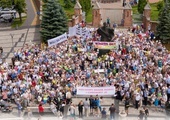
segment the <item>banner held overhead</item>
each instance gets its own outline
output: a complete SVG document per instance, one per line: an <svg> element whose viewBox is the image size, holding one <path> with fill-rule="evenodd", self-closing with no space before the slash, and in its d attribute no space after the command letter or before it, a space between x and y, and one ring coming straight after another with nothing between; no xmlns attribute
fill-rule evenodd
<svg viewBox="0 0 170 120"><path fill-rule="evenodd" d="M109 87L77 87L77 95L103 95L101 96L107 95L105 96L110 95L115 95L115 87L113 86Z"/></svg>
<svg viewBox="0 0 170 120"><path fill-rule="evenodd" d="M67 41L67 34L66 33L64 34L59 36L55 38L48 40L48 47L50 47L58 44L65 41L66 39Z"/></svg>

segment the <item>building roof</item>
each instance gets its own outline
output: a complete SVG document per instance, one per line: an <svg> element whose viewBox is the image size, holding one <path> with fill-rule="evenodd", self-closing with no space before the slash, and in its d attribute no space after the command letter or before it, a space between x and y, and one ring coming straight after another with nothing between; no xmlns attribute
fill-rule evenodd
<svg viewBox="0 0 170 120"><path fill-rule="evenodd" d="M100 9L100 6L98 2L94 2L93 7L93 9Z"/></svg>
<svg viewBox="0 0 170 120"><path fill-rule="evenodd" d="M76 1L76 5L75 3L74 9L81 9L82 7L79 2L80 1Z"/></svg>
<svg viewBox="0 0 170 120"><path fill-rule="evenodd" d="M127 2L125 6L124 5L124 9L132 9L131 5Z"/></svg>
<svg viewBox="0 0 170 120"><path fill-rule="evenodd" d="M145 9L146 9L150 10L151 8L150 4L148 2L144 8Z"/></svg>

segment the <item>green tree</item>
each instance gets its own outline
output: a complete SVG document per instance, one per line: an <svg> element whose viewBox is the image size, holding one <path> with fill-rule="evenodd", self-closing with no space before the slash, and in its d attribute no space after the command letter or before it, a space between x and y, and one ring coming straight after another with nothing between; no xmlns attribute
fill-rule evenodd
<svg viewBox="0 0 170 120"><path fill-rule="evenodd" d="M72 7L72 4L70 0L64 0L64 7L68 9Z"/></svg>
<svg viewBox="0 0 170 120"><path fill-rule="evenodd" d="M170 2L166 3L162 11L161 12L160 16L159 17L159 23L157 27L157 31L156 35L158 39L162 40L162 42L168 42L169 39L170 41L170 33L169 35L170 31L170 3L168 3Z"/></svg>
<svg viewBox="0 0 170 120"><path fill-rule="evenodd" d="M143 14L144 8L147 3L147 0L139 0L138 5L138 12L141 14Z"/></svg>
<svg viewBox="0 0 170 120"><path fill-rule="evenodd" d="M10 0L0 0L0 7L4 8L9 7L13 6L12 5L12 1Z"/></svg>
<svg viewBox="0 0 170 120"><path fill-rule="evenodd" d="M63 9L60 5L58 0L49 0L45 3L43 4L46 6L43 6L43 12L41 26L41 31L40 31L42 39L43 39L43 42L47 43L47 39L48 40L52 38L56 37L63 34L63 33L67 32L68 28L67 18Z"/></svg>
<svg viewBox="0 0 170 120"><path fill-rule="evenodd" d="M82 7L82 10L86 12L86 16L88 14L91 9L91 0L79 0L80 3Z"/></svg>
<svg viewBox="0 0 170 120"><path fill-rule="evenodd" d="M157 5L157 8L159 12L163 7L164 5L164 1L159 1Z"/></svg>
<svg viewBox="0 0 170 120"><path fill-rule="evenodd" d="M20 22L22 22L22 18L21 14L25 12L26 12L26 5L25 0L14 0L15 9L18 13L19 14Z"/></svg>

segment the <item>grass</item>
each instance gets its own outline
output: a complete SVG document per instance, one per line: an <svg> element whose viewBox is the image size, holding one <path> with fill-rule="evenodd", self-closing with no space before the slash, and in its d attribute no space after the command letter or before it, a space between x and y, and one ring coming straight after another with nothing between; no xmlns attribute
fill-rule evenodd
<svg viewBox="0 0 170 120"><path fill-rule="evenodd" d="M86 17L86 22L88 23L92 22L92 9L90 9L90 10Z"/></svg>
<svg viewBox="0 0 170 120"><path fill-rule="evenodd" d="M157 4L159 3L152 3L150 4L151 8L151 20L153 21L157 21L158 20L159 12L157 8ZM139 14L137 9L137 5L133 6L132 7L133 14Z"/></svg>
<svg viewBox="0 0 170 120"><path fill-rule="evenodd" d="M16 28L18 25L18 27L22 26L22 25L25 21L26 20L26 16L24 17L22 17L22 21L21 23L19 18L14 19L14 20L11 25L12 28Z"/></svg>
<svg viewBox="0 0 170 120"><path fill-rule="evenodd" d="M157 21L158 20L159 12L157 8L157 3L153 3L152 5L151 3L151 20L153 21Z"/></svg>

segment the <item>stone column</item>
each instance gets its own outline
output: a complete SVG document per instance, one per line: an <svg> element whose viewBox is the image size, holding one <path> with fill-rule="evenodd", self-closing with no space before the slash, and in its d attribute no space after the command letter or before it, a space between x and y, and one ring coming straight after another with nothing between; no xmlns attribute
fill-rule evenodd
<svg viewBox="0 0 170 120"><path fill-rule="evenodd" d="M132 16L133 12L132 14L132 8L130 4L128 2L124 7L123 21L123 25L124 27L128 27L132 26L132 22L133 24L132 20Z"/></svg>
<svg viewBox="0 0 170 120"><path fill-rule="evenodd" d="M101 22L101 16L100 11L100 7L98 3L99 2L95 2L93 7L92 14L92 25L95 27L99 27Z"/></svg>
<svg viewBox="0 0 170 120"><path fill-rule="evenodd" d="M82 20L82 7L79 2L80 1L76 1L76 3L74 7L74 12L75 16L78 16L79 18L79 22L83 21Z"/></svg>
<svg viewBox="0 0 170 120"><path fill-rule="evenodd" d="M144 8L143 16L143 20L144 30L147 31L148 27L150 23L150 22L151 8L149 4L148 2Z"/></svg>

